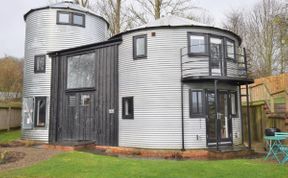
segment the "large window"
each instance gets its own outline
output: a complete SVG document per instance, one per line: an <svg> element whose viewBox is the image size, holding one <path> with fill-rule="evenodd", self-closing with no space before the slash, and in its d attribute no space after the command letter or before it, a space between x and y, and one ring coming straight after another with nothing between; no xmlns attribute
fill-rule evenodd
<svg viewBox="0 0 288 178"><path fill-rule="evenodd" d="M230 40L226 40L226 58L231 59L235 59L235 43L234 42Z"/></svg>
<svg viewBox="0 0 288 178"><path fill-rule="evenodd" d="M147 35L141 35L137 36L134 36L133 39L133 58L135 59L146 58L147 56Z"/></svg>
<svg viewBox="0 0 288 178"><path fill-rule="evenodd" d="M57 14L57 24L68 25L74 25L78 26L85 27L85 15L83 14L72 12L58 11Z"/></svg>
<svg viewBox="0 0 288 178"><path fill-rule="evenodd" d="M34 121L35 127L45 127L46 119L46 97L36 97L35 100L35 106Z"/></svg>
<svg viewBox="0 0 288 178"><path fill-rule="evenodd" d="M95 86L95 53L90 53L86 54L73 56L67 58L67 89L88 88L94 88Z"/></svg>
<svg viewBox="0 0 288 178"><path fill-rule="evenodd" d="M201 90L190 90L189 102L190 104L190 116L191 118L196 117L202 116L204 114L203 107L203 102L204 100L203 95L203 91Z"/></svg>
<svg viewBox="0 0 288 178"><path fill-rule="evenodd" d="M197 34L192 33L188 33L188 51L189 55L193 56L198 55L208 55L207 48L207 35Z"/></svg>
<svg viewBox="0 0 288 178"><path fill-rule="evenodd" d="M35 56L34 61L34 73L45 73L46 61L46 56L44 55L37 55L39 56Z"/></svg>
<svg viewBox="0 0 288 178"><path fill-rule="evenodd" d="M122 118L125 119L133 119L134 117L134 104L133 97L123 97L122 100Z"/></svg>

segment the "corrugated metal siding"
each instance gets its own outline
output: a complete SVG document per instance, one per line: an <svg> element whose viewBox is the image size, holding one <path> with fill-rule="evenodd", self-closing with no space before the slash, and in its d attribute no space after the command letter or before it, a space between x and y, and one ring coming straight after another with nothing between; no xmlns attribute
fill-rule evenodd
<svg viewBox="0 0 288 178"><path fill-rule="evenodd" d="M149 148L174 149L182 149L181 128L181 98L180 65L180 48L187 46L187 32L193 32L212 33L218 35L224 35L233 39L233 37L204 29L183 28L179 29L157 29L145 31L129 33L123 35L123 41L119 48L119 140L119 146ZM196 148L206 148L206 126L204 118L192 119L189 118L188 86L185 87L185 101L184 105L185 109L185 149ZM147 39L148 55L147 59L133 60L132 37L141 34L147 34ZM128 120L122 119L122 97L134 96L134 120ZM156 32L156 36L152 37L150 32ZM199 140L196 139L198 134Z"/></svg>
<svg viewBox="0 0 288 178"><path fill-rule="evenodd" d="M51 59L46 55L46 72L42 73L34 74L34 56L46 54L49 52L83 45L103 41L107 39L107 25L105 21L92 15L86 14L85 19L86 21L85 28L76 26L64 25L56 25L57 9L44 9L42 10L35 11L28 15L26 22L26 34L25 51L24 70L24 74L23 97L47 96L49 100L50 95L51 77ZM47 125L45 130L38 130L37 129L33 135L34 130L23 130L23 137L34 139L41 138L41 140L48 140L48 136L49 112L47 112ZM49 111L49 102L48 104L47 111ZM61 11L65 11L65 9L61 9ZM39 133L43 131L43 135ZM67 9L66 11L72 11Z"/></svg>

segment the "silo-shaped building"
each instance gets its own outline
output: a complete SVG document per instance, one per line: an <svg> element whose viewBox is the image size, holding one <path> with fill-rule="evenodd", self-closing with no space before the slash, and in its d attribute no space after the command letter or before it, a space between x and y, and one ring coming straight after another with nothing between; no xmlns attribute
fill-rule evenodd
<svg viewBox="0 0 288 178"><path fill-rule="evenodd" d="M97 15L93 12L74 3L68 1L50 5L48 6L32 9L23 16L26 23L25 52L24 69L23 107L22 122L22 138L27 139L48 142L50 100L51 84L51 58L46 54L49 52L98 42L105 41L108 36L108 27L109 25L105 19Z"/></svg>

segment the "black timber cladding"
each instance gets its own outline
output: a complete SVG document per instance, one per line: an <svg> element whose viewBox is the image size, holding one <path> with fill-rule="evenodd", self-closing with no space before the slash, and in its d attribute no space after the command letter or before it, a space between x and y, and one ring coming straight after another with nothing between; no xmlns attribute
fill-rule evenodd
<svg viewBox="0 0 288 178"><path fill-rule="evenodd" d="M118 63L118 46L122 41L118 39L85 46L51 53L52 59L52 73L51 96L50 124L49 131L49 143L62 143L84 141L94 141L97 143L95 144L117 146L118 144ZM67 56L79 55L92 52L95 52L95 86L93 89L85 90L80 89L74 90L66 90L67 80ZM91 99L89 106L83 107L80 100L82 95L89 95ZM71 100L75 100L75 105L69 105Z"/></svg>

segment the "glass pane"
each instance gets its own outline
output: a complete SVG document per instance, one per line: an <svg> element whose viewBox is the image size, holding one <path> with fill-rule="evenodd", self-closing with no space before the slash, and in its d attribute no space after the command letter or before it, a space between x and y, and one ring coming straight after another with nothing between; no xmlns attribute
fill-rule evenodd
<svg viewBox="0 0 288 178"><path fill-rule="evenodd" d="M70 21L69 15L70 17L69 13L59 13L58 19L59 17L58 22L63 23L69 23Z"/></svg>
<svg viewBox="0 0 288 178"><path fill-rule="evenodd" d="M208 93L208 119L209 117L208 122L209 126L208 131L208 136L210 141L212 140L216 140L216 125L215 127L216 121L216 115L217 111L216 113L215 97L214 93Z"/></svg>
<svg viewBox="0 0 288 178"><path fill-rule="evenodd" d="M228 136L228 130L229 132L228 127L228 101L227 94L225 93L219 93L219 115L221 122L221 128L220 126L221 132L221 136L222 140L224 138L228 138L229 134Z"/></svg>
<svg viewBox="0 0 288 178"><path fill-rule="evenodd" d="M36 98L36 108L37 106L36 116L37 126L45 126L46 114L46 99L42 98Z"/></svg>
<svg viewBox="0 0 288 178"><path fill-rule="evenodd" d="M67 87L68 89L79 88L87 88L94 87L95 83L95 53L89 53L91 54L86 54L77 56L69 57L68 60L67 80Z"/></svg>
<svg viewBox="0 0 288 178"><path fill-rule="evenodd" d="M74 14L73 17L73 24L80 25L84 26L82 25L84 25L84 17L82 15L78 15Z"/></svg>
<svg viewBox="0 0 288 178"><path fill-rule="evenodd" d="M199 36L191 35L190 38L190 52L193 53L205 53L205 37L203 36Z"/></svg>
<svg viewBox="0 0 288 178"><path fill-rule="evenodd" d="M232 115L236 115L237 114L236 110L237 112L236 103L236 95L237 94L233 93L231 95L231 113Z"/></svg>
<svg viewBox="0 0 288 178"><path fill-rule="evenodd" d="M125 116L129 115L129 100L127 99L125 99L124 104L125 110L123 111L125 111L124 115L127 115Z"/></svg>
<svg viewBox="0 0 288 178"><path fill-rule="evenodd" d="M81 95L81 106L89 106L91 102L91 98L90 95Z"/></svg>
<svg viewBox="0 0 288 178"><path fill-rule="evenodd" d="M191 97L192 101L192 113L197 114L195 113L199 113L198 112L197 104L198 106L197 99L197 92L192 92L192 99Z"/></svg>
<svg viewBox="0 0 288 178"><path fill-rule="evenodd" d="M39 71L45 71L45 56L37 56L36 59L36 70Z"/></svg>
<svg viewBox="0 0 288 178"><path fill-rule="evenodd" d="M136 55L139 56L145 55L145 38L143 37L139 38L137 38L136 41Z"/></svg>
<svg viewBox="0 0 288 178"><path fill-rule="evenodd" d="M197 92L198 94L198 113L202 113L202 92Z"/></svg>
<svg viewBox="0 0 288 178"><path fill-rule="evenodd" d="M234 50L235 48L234 43L232 43L228 41L227 42L227 57L235 59L234 58Z"/></svg>

